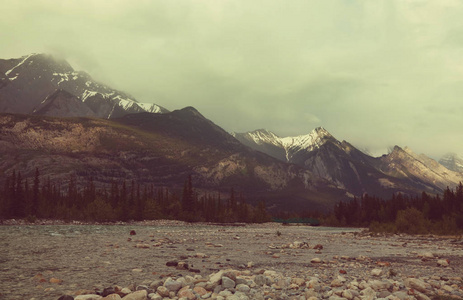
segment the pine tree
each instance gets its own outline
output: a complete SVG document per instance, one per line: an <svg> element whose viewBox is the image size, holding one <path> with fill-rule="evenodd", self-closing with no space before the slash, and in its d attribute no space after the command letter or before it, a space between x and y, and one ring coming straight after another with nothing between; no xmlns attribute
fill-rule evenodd
<svg viewBox="0 0 463 300"><path fill-rule="evenodd" d="M192 185L192 180L191 175L190 175L184 185L183 193L182 198L182 211L188 214L192 214L194 210L194 193Z"/></svg>

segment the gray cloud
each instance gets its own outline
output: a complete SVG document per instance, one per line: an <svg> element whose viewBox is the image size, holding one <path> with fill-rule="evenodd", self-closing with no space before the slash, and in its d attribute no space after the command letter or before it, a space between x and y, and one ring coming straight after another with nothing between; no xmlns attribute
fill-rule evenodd
<svg viewBox="0 0 463 300"><path fill-rule="evenodd" d="M7 7L9 12L0 18L0 58L16 57L33 52L50 52L69 60L74 67L88 72L96 79L128 92L144 102L154 102L171 109L194 106L210 119L227 130L240 131L267 128L281 135L305 134L317 126L323 126L337 137L377 153L385 152L388 146L398 144L437 157L448 151L463 154L463 125L461 97L463 90L463 4L456 0L427 1L423 0L390 0L386 1L340 0L313 1L297 0L286 2L271 0L208 0L104 1L0 0L0 7Z"/></svg>

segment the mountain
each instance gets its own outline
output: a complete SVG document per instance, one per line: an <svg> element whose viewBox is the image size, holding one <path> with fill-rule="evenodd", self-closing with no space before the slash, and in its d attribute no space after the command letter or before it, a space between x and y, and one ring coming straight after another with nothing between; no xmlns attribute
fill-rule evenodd
<svg viewBox="0 0 463 300"><path fill-rule="evenodd" d="M456 186L463 178L460 174L451 171L424 155L417 155L407 148L403 150L397 145L392 153L376 159L364 153L345 141L340 142L323 128L315 128L310 134L294 137L280 137L273 133L266 130L261 130L245 133L234 133L235 138L250 147L286 162L296 164L310 171L315 175L330 181L339 188L347 190L352 194L359 196L365 193L389 198L392 193L402 192L408 194L417 194L423 191L432 193L441 192L448 186Z"/></svg>
<svg viewBox="0 0 463 300"><path fill-rule="evenodd" d="M377 167L383 172L407 182L410 185L415 185L416 187L426 191L434 192L441 192L448 187L452 188L458 185L460 181L463 181L463 175L459 173L449 170L439 163L423 154L418 155L407 147L403 149L397 146L396 145L391 153L378 158L379 164Z"/></svg>
<svg viewBox="0 0 463 300"><path fill-rule="evenodd" d="M454 153L449 153L445 155L439 160L439 163L448 169L459 173L463 173L463 159L456 154Z"/></svg>
<svg viewBox="0 0 463 300"><path fill-rule="evenodd" d="M112 182L133 181L144 184L167 187L171 190L181 192L186 179L191 173L196 189L202 193L222 193L227 196L232 188L241 193L251 204L265 198L268 207L272 209L297 210L312 209L330 210L332 205L342 199L347 199L345 191L334 186L329 182L300 167L282 162L267 155L244 146L222 129L204 117L193 107L183 109L164 114L143 113L139 114L131 114L109 120L92 118L63 118L32 115L0 114L0 181L15 170L21 171L22 177L32 182L35 168L39 168L42 178L49 178L54 182L61 182L63 189L71 176L76 177L76 182L82 186L91 178L97 186L107 185ZM57 98L67 96L65 93L58 93Z"/></svg>
<svg viewBox="0 0 463 300"><path fill-rule="evenodd" d="M155 104L140 103L133 97L125 93L96 82L85 72L75 71L67 61L57 59L47 54L32 54L15 59L0 59L0 112L31 114L66 117L79 116L89 116L101 118L107 118L120 117L126 114L144 112L165 113L167 110Z"/></svg>

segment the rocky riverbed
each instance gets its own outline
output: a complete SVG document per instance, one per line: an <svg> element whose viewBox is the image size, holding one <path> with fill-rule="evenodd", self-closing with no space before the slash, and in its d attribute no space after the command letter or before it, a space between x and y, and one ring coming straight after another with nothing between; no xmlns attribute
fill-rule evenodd
<svg viewBox="0 0 463 300"><path fill-rule="evenodd" d="M25 225L10 221L0 227L0 299L138 299L382 299L463 299L463 239L456 237L411 236L406 235L372 236L365 230L299 226L284 226L277 224L257 224L241 226L224 226L205 224L189 224L172 221L161 221L132 224L101 225L65 224Z"/></svg>

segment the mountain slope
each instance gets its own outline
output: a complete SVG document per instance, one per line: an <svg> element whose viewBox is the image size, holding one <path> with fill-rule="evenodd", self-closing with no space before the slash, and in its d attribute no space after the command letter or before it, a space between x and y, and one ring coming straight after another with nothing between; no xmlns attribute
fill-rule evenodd
<svg viewBox="0 0 463 300"><path fill-rule="evenodd" d="M58 60L49 55L41 54L32 54L16 59L0 59L0 112L17 113L40 113L39 105L58 90L62 90L74 96L83 103L78 110L74 111L76 103L73 99L66 108L67 100L72 98L61 97L60 106L56 116L74 116L83 111L82 117L91 115L102 118L119 117L128 113L150 112L163 113L168 111L155 104L140 104L130 95L96 82L85 72L77 72L65 60ZM53 115L53 110L47 110L47 115ZM69 115L64 115L65 111L69 111ZM87 112L88 108L92 113Z"/></svg>
<svg viewBox="0 0 463 300"><path fill-rule="evenodd" d="M403 149L397 146L395 146L392 152L377 159L379 163L377 167L383 172L407 182L411 185L415 185L416 187L426 191L435 192L441 192L448 187L456 187L460 181L463 181L463 176L446 168L434 160L423 154L418 155L408 148Z"/></svg>
<svg viewBox="0 0 463 300"><path fill-rule="evenodd" d="M453 153L449 153L445 155L439 160L439 163L448 169L455 172L462 173L463 173L463 159L458 156L457 154Z"/></svg>
<svg viewBox="0 0 463 300"><path fill-rule="evenodd" d="M270 208L291 210L300 209L330 209L334 203L345 198L345 191L334 187L328 182L299 167L281 162L269 156L245 147L220 128L205 118L192 107L166 114L151 114L127 115L121 118L109 120L82 118L62 118L5 114L0 116L0 174L10 174L15 169L21 171L23 177L32 180L36 166L40 169L42 176L49 177L55 181L65 182L72 176L77 176L77 182L85 183L91 176L96 185L133 180L140 183L168 187L181 193L185 179L191 174L198 191L213 193L218 191L228 194L232 187L242 194L252 203L264 198Z"/></svg>

